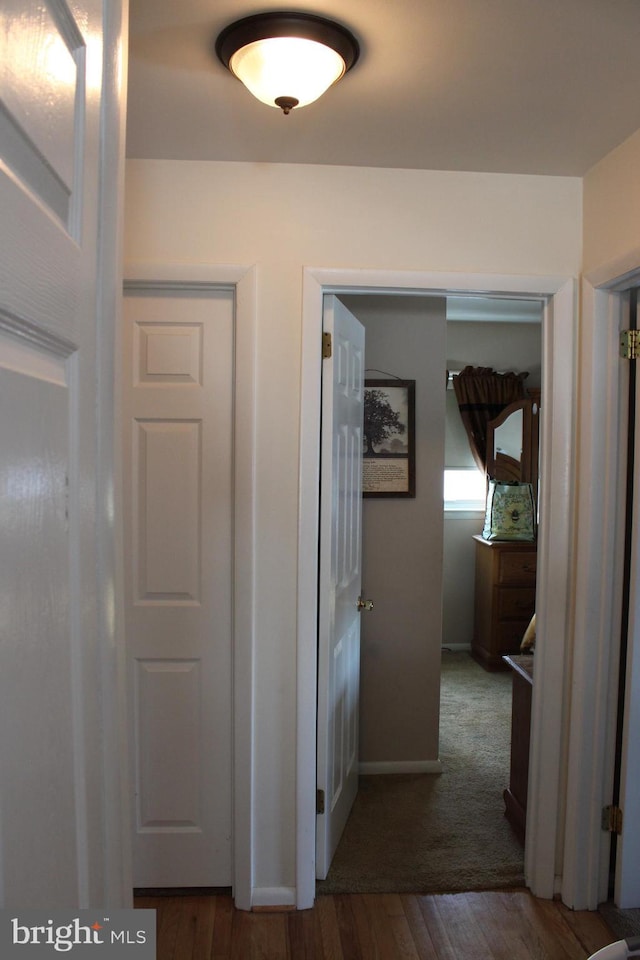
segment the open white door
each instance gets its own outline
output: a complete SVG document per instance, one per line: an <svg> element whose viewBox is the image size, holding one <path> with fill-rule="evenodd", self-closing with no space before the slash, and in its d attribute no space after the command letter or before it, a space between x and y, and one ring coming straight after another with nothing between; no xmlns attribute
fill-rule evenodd
<svg viewBox="0 0 640 960"><path fill-rule="evenodd" d="M616 839L615 903L622 909L640 907L640 789L640 532L640 371L633 369L630 373L635 390L630 391L630 408L635 394L635 411L630 409L630 421L634 434L631 528L630 535L628 621L624 708L620 762L620 790L618 804L623 813L622 831Z"/></svg>
<svg viewBox="0 0 640 960"><path fill-rule="evenodd" d="M331 355L323 360L322 398L319 617L317 785L321 801L317 818L316 877L324 880L358 790L358 717L359 705L361 549L363 417L364 411L364 328L335 296L326 296L324 304L323 332L331 337Z"/></svg>
<svg viewBox="0 0 640 960"><path fill-rule="evenodd" d="M62 908L130 904L130 892L125 890L127 838L118 827L121 765L118 742L121 705L118 700L113 556L114 544L113 400L112 391L114 331L118 300L116 253L119 203L117 193L120 133L117 83L122 6L118 1L78 0L74 3L3 0L0 11L0 406L0 565L2 641L0 752L0 850L0 897L3 908Z"/></svg>

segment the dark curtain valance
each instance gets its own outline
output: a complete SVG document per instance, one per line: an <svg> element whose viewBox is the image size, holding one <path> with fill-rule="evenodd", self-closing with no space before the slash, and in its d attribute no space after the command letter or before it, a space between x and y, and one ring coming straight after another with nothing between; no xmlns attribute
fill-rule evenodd
<svg viewBox="0 0 640 960"><path fill-rule="evenodd" d="M509 404L527 397L524 382L529 372L517 373L496 373L493 368L467 366L452 380L461 416L469 441L472 454L479 468L486 472L486 449L487 423L495 418Z"/></svg>

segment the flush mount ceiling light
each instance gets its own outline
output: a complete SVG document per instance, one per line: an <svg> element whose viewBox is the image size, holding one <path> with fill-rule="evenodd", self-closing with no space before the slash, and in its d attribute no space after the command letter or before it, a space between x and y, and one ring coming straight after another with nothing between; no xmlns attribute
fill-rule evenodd
<svg viewBox="0 0 640 960"><path fill-rule="evenodd" d="M220 60L235 76L239 78L256 98L268 105L281 108L286 115L295 107L304 106L316 100L354 65L359 55L359 43L348 30L336 22L310 14L286 12L274 12L247 17L226 27L217 38L215 49Z"/></svg>

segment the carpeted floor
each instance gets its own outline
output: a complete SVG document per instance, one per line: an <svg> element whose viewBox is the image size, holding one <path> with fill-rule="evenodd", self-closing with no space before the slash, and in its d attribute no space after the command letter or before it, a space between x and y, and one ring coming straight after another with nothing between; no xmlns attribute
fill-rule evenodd
<svg viewBox="0 0 640 960"><path fill-rule="evenodd" d="M640 936L640 909L618 909L611 901L600 905L599 910L615 936L619 939L624 939L630 937L636 937Z"/></svg>
<svg viewBox="0 0 640 960"><path fill-rule="evenodd" d="M523 851L504 816L503 791L509 780L511 673L487 673L467 653L443 652L441 706L440 757L443 767L442 774L370 776L362 777L358 796L326 881L317 883L318 893L381 892L439 893L524 886Z"/></svg>

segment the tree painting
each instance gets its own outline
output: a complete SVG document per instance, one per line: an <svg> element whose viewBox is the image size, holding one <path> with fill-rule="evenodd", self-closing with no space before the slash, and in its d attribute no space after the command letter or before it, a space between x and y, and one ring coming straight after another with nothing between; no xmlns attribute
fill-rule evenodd
<svg viewBox="0 0 640 960"><path fill-rule="evenodd" d="M403 434L406 428L398 412L393 409L389 401L387 392L380 389L368 388L365 395L364 414L364 427L363 431L366 447L364 456L377 456L374 448L390 438L395 434Z"/></svg>

